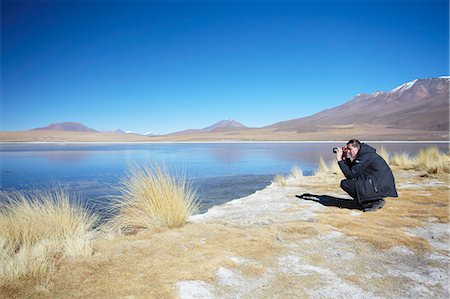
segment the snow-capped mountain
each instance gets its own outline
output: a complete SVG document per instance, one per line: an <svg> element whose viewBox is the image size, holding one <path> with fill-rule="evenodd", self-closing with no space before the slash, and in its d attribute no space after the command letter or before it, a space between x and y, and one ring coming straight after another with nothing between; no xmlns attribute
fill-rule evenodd
<svg viewBox="0 0 450 299"><path fill-rule="evenodd" d="M127 131L119 129L113 129L115 130L107 131L101 131L105 133L121 134L123 135L124 134L139 134L132 131Z"/></svg>
<svg viewBox="0 0 450 299"><path fill-rule="evenodd" d="M107 131L103 131L107 133L122 134L126 134L128 133L120 129L113 129L115 130Z"/></svg>
<svg viewBox="0 0 450 299"><path fill-rule="evenodd" d="M344 104L334 108L328 109L307 117L276 123L267 127L279 131L295 131L299 132L314 131L329 127L347 125L352 125L356 127L360 124L374 124L389 128L447 131L449 126L449 90L450 76L427 79L417 79L404 83L388 92L380 91L369 94L359 94Z"/></svg>
<svg viewBox="0 0 450 299"><path fill-rule="evenodd" d="M149 136L157 136L161 134L155 132L149 131L145 133L142 135Z"/></svg>
<svg viewBox="0 0 450 299"><path fill-rule="evenodd" d="M413 87L414 85L418 80L419 79L415 79L415 80L405 83L395 88L390 92L393 93L400 93L404 92L409 89Z"/></svg>

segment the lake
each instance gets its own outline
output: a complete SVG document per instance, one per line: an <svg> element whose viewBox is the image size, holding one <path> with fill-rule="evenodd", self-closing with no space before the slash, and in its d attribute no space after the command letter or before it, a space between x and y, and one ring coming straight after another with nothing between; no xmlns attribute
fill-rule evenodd
<svg viewBox="0 0 450 299"><path fill-rule="evenodd" d="M321 142L283 143L258 143L128 143L118 144L96 143L38 143L34 144L18 143L6 143L0 144L1 189L5 191L39 189L63 186L76 195L94 209L101 209L108 201L108 197L118 195L117 188L130 166L151 163L164 164L174 176L179 176L184 174L197 190L202 204L202 213L212 206L254 193L270 184L276 174L288 174L294 165L300 166L305 175L311 175L318 166L318 161L321 156L327 161L335 158L331 148L345 144ZM368 143L376 148L384 147L391 153L398 152L417 153L420 149L431 145L422 143ZM432 143L444 152L448 152L448 143Z"/></svg>

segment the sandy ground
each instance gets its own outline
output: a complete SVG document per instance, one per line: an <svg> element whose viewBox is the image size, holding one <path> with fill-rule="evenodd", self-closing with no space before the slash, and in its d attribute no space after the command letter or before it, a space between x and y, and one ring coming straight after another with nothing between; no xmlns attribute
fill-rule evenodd
<svg viewBox="0 0 450 299"><path fill-rule="evenodd" d="M23 286L3 291L5 297L30 298L287 298L449 298L450 260L448 210L449 192L448 175L427 177L418 172L395 172L400 198L388 199L385 207L373 213L364 213L354 207L348 196L338 188L340 177L307 177L288 181L286 186L272 185L247 197L214 207L204 214L192 216L187 224L179 229L156 232L143 231L133 235L101 240L96 243L94 256L82 259L62 259L55 277L36 287ZM314 193L318 201L297 198L295 194Z"/></svg>

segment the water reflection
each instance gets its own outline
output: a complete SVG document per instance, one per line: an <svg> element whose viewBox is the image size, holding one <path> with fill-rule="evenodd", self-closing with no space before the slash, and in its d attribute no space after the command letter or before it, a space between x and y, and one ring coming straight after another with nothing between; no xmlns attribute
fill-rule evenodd
<svg viewBox="0 0 450 299"><path fill-rule="evenodd" d="M37 152L34 157L45 159L52 163L66 164L80 163L88 159L88 158L93 154L87 151L51 151L47 152L41 151L43 152Z"/></svg>
<svg viewBox="0 0 450 299"><path fill-rule="evenodd" d="M241 146L237 144L224 144L221 146L211 146L210 148L210 152L211 154L215 159L216 160L220 162L231 163L235 163L240 161L244 159L246 155L246 149Z"/></svg>

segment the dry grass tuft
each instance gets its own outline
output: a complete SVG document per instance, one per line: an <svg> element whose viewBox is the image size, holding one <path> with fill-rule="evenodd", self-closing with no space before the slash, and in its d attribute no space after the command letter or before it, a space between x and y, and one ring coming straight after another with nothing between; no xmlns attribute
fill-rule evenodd
<svg viewBox="0 0 450 299"><path fill-rule="evenodd" d="M291 169L291 173L289 177L291 179L297 181L301 180L304 176L303 171L296 165Z"/></svg>
<svg viewBox="0 0 450 299"><path fill-rule="evenodd" d="M390 155L386 149L386 148L381 146L377 151L378 155L380 155L386 162L386 163L390 164Z"/></svg>
<svg viewBox="0 0 450 299"><path fill-rule="evenodd" d="M415 160L416 163L416 167L420 169L420 170L424 170L428 173L432 174L443 173L449 173L449 156L441 153L437 147L430 147L425 149L420 150Z"/></svg>
<svg viewBox="0 0 450 299"><path fill-rule="evenodd" d="M405 170L414 170L425 171L429 174L449 173L449 156L445 154L441 153L437 147L429 147L421 150L419 152L414 158L405 153L397 154L392 156L391 160L391 164Z"/></svg>
<svg viewBox="0 0 450 299"><path fill-rule="evenodd" d="M298 185L303 179L304 178L303 171L296 165L292 167L291 172L288 176L278 175L276 175L274 179L274 183L279 186L285 187L289 185L292 186Z"/></svg>
<svg viewBox="0 0 450 299"><path fill-rule="evenodd" d="M143 228L152 230L162 228L173 228L183 226L187 221L188 217L195 213L199 208L198 198L195 191L189 183L188 185L184 176L178 180L169 174L166 168L155 165L150 165L143 167L136 166L129 171L128 177L123 180L122 185L119 189L123 195L115 201L113 205L118 214L112 221L112 225L120 230L125 232Z"/></svg>
<svg viewBox="0 0 450 299"><path fill-rule="evenodd" d="M31 193L17 192L1 193L0 216L0 275L0 283L2 287L14 284L25 278L45 279L53 272L58 258L62 255L71 256L86 256L92 254L92 241L94 234L94 226L98 220L97 216L89 213L84 207L71 201L68 192L62 189L44 191L35 191Z"/></svg>
<svg viewBox="0 0 450 299"><path fill-rule="evenodd" d="M282 186L283 187L287 186L287 180L285 176L281 175L276 175L274 179L274 183L278 185L278 186Z"/></svg>
<svg viewBox="0 0 450 299"><path fill-rule="evenodd" d="M403 152L404 153L395 154L391 157L390 162L392 166L396 166L398 167L406 170L413 169L415 164L413 160L408 154Z"/></svg>
<svg viewBox="0 0 450 299"><path fill-rule="evenodd" d="M317 171L316 169L315 175L320 177L327 176L334 176L342 174L342 172L339 167L337 161L331 161L327 163L326 163L322 157L320 157L319 162L319 167Z"/></svg>

